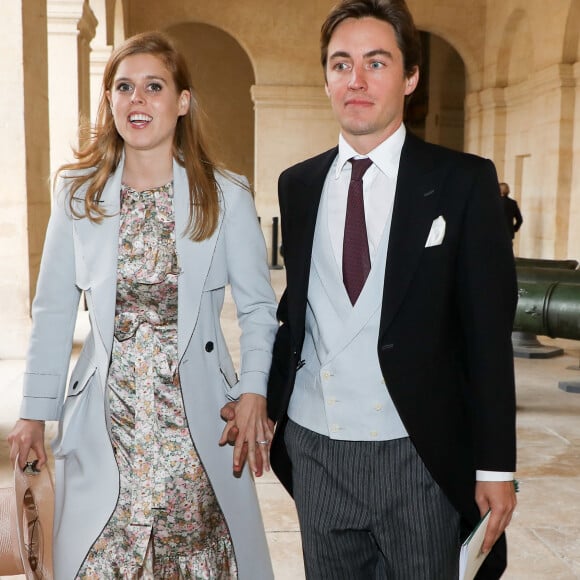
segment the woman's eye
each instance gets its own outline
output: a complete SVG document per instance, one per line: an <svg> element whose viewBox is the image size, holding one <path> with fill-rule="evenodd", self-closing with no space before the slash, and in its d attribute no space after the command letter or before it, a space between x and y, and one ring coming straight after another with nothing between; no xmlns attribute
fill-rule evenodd
<svg viewBox="0 0 580 580"><path fill-rule="evenodd" d="M132 85L128 84L130 83L123 82L121 83L119 83L116 88L118 92L131 92L132 90Z"/></svg>
<svg viewBox="0 0 580 580"><path fill-rule="evenodd" d="M162 85L159 83L155 83L157 82L153 83L150 83L147 88L148 88L149 91L154 92L158 92L162 90Z"/></svg>

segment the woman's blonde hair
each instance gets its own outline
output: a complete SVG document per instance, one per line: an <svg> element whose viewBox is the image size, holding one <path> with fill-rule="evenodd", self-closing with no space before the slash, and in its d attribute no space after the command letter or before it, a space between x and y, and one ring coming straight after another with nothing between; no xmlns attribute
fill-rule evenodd
<svg viewBox="0 0 580 580"><path fill-rule="evenodd" d="M116 128L105 92L112 90L115 76L120 63L127 57L138 54L150 54L160 58L173 78L178 94L185 90L191 93L189 112L178 118L173 141L173 155L177 162L185 168L190 188L190 210L187 233L192 240L199 241L210 237L215 230L219 215L219 186L213 172L220 169L210 155L202 124L202 113L193 88L189 71L183 56L177 51L172 42L165 34L158 32L145 32L131 37L113 51L103 74L102 92L98 107L96 124L90 131L91 135L86 144L74 151L76 162L65 164L59 168L57 175L67 171L65 178L71 180L69 191L69 205L72 215L78 218L86 218L98 224L108 215L100 205L100 199L107 180L117 167L123 151L124 143ZM84 210L79 211L78 204L73 203L74 194L85 185Z"/></svg>

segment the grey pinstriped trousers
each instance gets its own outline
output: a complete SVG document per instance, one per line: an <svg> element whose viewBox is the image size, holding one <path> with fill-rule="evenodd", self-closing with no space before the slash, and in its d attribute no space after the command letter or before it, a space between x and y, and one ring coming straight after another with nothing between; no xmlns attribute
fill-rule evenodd
<svg viewBox="0 0 580 580"><path fill-rule="evenodd" d="M377 442L332 440L288 421L285 434L285 441L293 466L293 489L301 530L306 576L310 580L456 580L458 576L459 534L459 516L425 467L408 438Z"/></svg>

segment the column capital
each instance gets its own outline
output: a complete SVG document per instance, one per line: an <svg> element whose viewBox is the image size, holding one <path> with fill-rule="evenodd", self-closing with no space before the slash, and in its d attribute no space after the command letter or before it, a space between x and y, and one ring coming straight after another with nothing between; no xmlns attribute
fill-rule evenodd
<svg viewBox="0 0 580 580"><path fill-rule="evenodd" d="M269 85L253 85L251 88L251 95L255 108L260 107L275 108L322 109L330 110L328 99L322 86Z"/></svg>
<svg viewBox="0 0 580 580"><path fill-rule="evenodd" d="M98 22L87 0L48 0L47 5L47 22L49 34L74 35L80 34L83 39L90 41L95 35Z"/></svg>
<svg viewBox="0 0 580 580"><path fill-rule="evenodd" d="M505 92L505 88L487 88L489 89L484 89L478 93L479 95L479 101L481 106L483 110L489 109L506 108Z"/></svg>

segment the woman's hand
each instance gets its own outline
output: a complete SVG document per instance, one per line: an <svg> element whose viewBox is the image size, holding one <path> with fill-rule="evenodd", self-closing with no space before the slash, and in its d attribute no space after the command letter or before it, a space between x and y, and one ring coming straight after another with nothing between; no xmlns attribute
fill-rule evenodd
<svg viewBox="0 0 580 580"><path fill-rule="evenodd" d="M270 468L269 459L269 451L273 433L273 424L267 417L266 398L260 395L245 392L240 398L238 402L225 407L222 411L222 416L227 422L219 444L231 443L235 436L233 466L234 473L240 473L247 455L251 470L258 478L263 474L263 468L268 472Z"/></svg>
<svg viewBox="0 0 580 580"><path fill-rule="evenodd" d="M44 442L45 422L37 420L19 419L10 433L7 438L10 445L10 460L13 465L18 455L20 468L23 469L28 459L29 452L32 450L36 455L38 462L37 466L40 470L46 463L47 459Z"/></svg>

